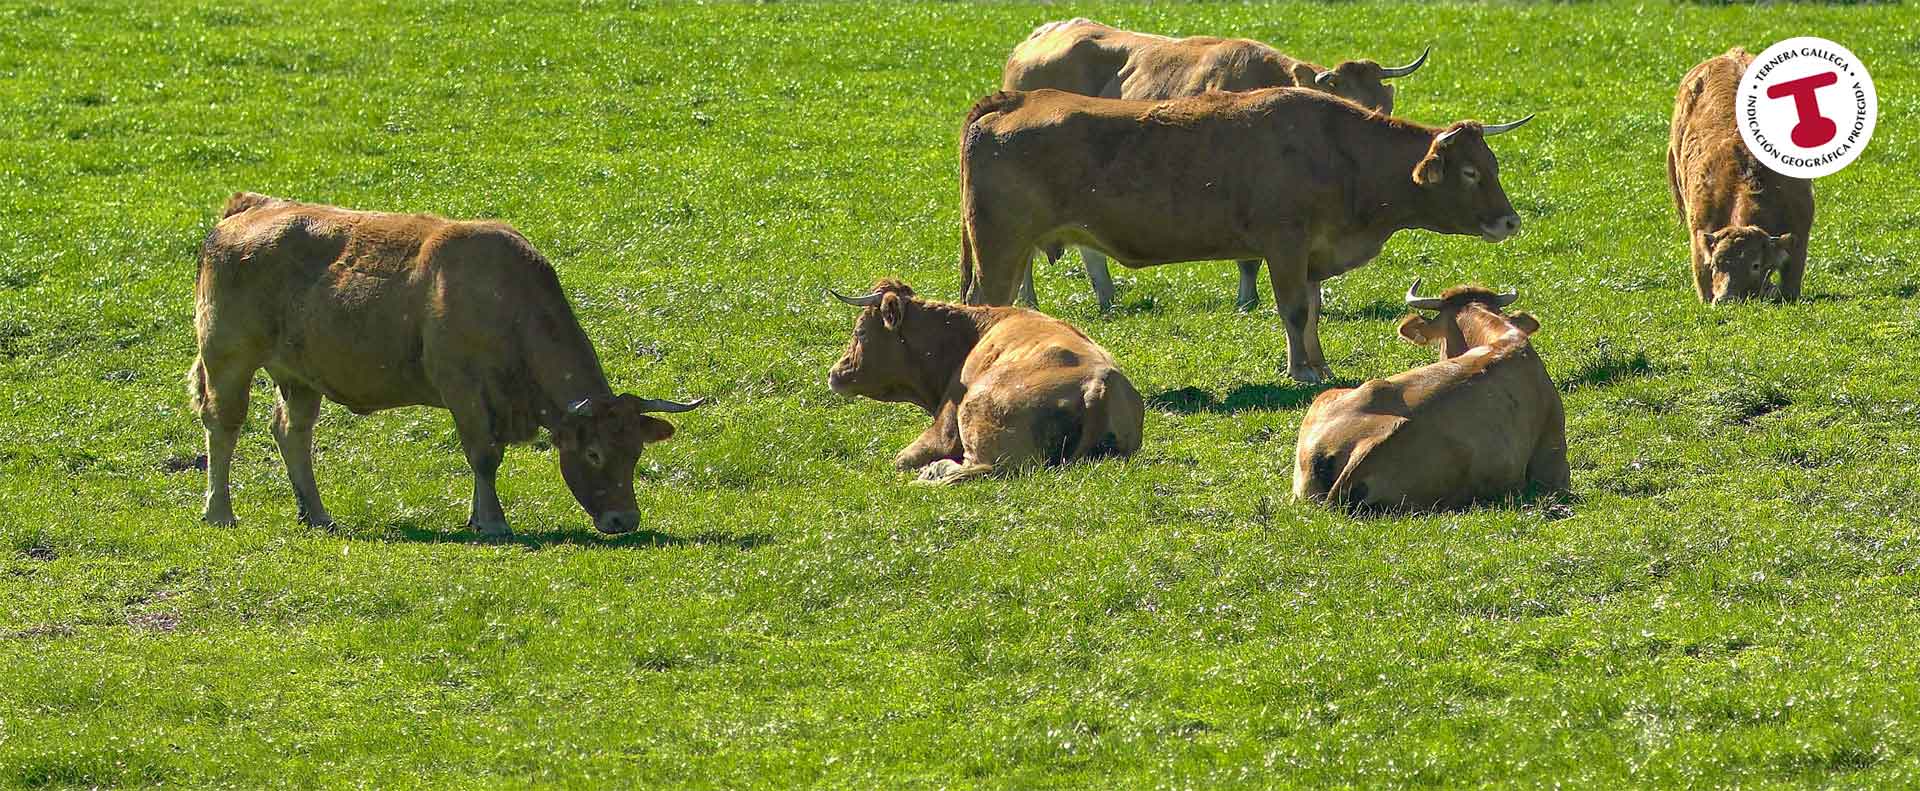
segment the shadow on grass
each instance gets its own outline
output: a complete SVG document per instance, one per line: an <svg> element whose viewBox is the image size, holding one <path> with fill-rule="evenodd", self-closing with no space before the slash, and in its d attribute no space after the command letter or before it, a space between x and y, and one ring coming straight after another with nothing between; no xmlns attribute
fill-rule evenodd
<svg viewBox="0 0 1920 791"><path fill-rule="evenodd" d="M1227 393L1224 399L1217 398L1212 392L1194 386L1165 391L1148 397L1147 404L1150 408L1166 410L1180 414L1212 413L1217 414L1236 414L1241 412L1259 410L1269 411L1301 408L1309 404L1322 392L1332 388L1357 386L1358 381L1345 379L1319 385L1290 385L1252 384L1239 386Z"/></svg>
<svg viewBox="0 0 1920 791"><path fill-rule="evenodd" d="M1403 300L1376 300L1363 304L1347 305L1334 301L1322 309L1322 316L1328 320L1347 321L1386 321L1397 320L1410 312Z"/></svg>
<svg viewBox="0 0 1920 791"><path fill-rule="evenodd" d="M561 545L569 545L590 549L638 549L689 546L718 546L744 550L751 550L774 542L773 536L764 534L737 535L709 532L683 536L642 529L621 535L604 535L588 528L535 531L517 531L507 538L488 538L464 527L455 530L433 529L410 521L386 524L383 534L367 538L371 541L414 543L519 546L535 550Z"/></svg>

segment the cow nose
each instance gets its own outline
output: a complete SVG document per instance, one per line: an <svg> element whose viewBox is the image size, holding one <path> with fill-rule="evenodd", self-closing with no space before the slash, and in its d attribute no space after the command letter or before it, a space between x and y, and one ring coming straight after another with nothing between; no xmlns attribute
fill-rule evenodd
<svg viewBox="0 0 1920 791"><path fill-rule="evenodd" d="M614 535L631 532L639 526L639 514L635 511L615 511L601 514L596 521L596 529L605 534Z"/></svg>
<svg viewBox="0 0 1920 791"><path fill-rule="evenodd" d="M827 384L830 390L838 394L844 394L844 389L846 385L846 373L837 367L829 371L827 378Z"/></svg>
<svg viewBox="0 0 1920 791"><path fill-rule="evenodd" d="M1496 242L1505 240L1518 231L1521 221L1517 214L1509 214L1483 224L1481 229L1485 238L1489 241Z"/></svg>

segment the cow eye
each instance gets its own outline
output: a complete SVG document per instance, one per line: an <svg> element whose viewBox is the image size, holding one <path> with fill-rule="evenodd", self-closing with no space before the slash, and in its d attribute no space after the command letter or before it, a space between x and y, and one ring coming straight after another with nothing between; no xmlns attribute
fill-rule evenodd
<svg viewBox="0 0 1920 791"><path fill-rule="evenodd" d="M1480 177L1479 171L1474 167L1470 165L1464 165L1461 171L1463 178L1469 182L1477 182Z"/></svg>
<svg viewBox="0 0 1920 791"><path fill-rule="evenodd" d="M604 455L601 449L597 447L589 447L583 452L583 456L586 461L593 466L598 467L602 465L604 461Z"/></svg>

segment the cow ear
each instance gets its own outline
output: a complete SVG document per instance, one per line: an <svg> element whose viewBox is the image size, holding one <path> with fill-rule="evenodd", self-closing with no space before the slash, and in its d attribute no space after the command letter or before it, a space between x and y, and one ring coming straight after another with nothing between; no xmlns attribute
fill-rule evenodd
<svg viewBox="0 0 1920 791"><path fill-rule="evenodd" d="M1312 67L1303 63L1295 63L1290 70L1296 87L1313 87L1318 72Z"/></svg>
<svg viewBox="0 0 1920 791"><path fill-rule="evenodd" d="M897 293L889 291L884 296L879 306L880 312L884 327L889 330L896 330L902 322L904 315L904 302Z"/></svg>
<svg viewBox="0 0 1920 791"><path fill-rule="evenodd" d="M1721 232L1701 232L1700 236L1703 247L1708 253L1712 253L1718 245L1722 238Z"/></svg>
<svg viewBox="0 0 1920 791"><path fill-rule="evenodd" d="M1521 312L1507 317L1510 324L1530 337L1539 330L1539 323L1530 313Z"/></svg>
<svg viewBox="0 0 1920 791"><path fill-rule="evenodd" d="M1440 183L1444 180L1444 158L1436 151L1432 151L1416 166L1412 174L1415 185L1430 186Z"/></svg>
<svg viewBox="0 0 1920 791"><path fill-rule="evenodd" d="M1402 319L1398 327L1398 333L1405 340L1416 345L1425 346L1431 344L1430 323L1419 315L1408 315Z"/></svg>
<svg viewBox="0 0 1920 791"><path fill-rule="evenodd" d="M675 428L670 422L649 416L642 416L638 428L638 433L642 443L652 443L664 441L672 437L675 433Z"/></svg>

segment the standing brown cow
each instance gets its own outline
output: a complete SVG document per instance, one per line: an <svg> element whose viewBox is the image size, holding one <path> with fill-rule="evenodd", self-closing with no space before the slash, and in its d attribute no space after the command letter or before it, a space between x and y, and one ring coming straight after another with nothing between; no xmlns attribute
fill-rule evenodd
<svg viewBox="0 0 1920 791"><path fill-rule="evenodd" d="M233 524L228 471L256 370L266 368L279 392L272 427L305 522L330 525L312 469L312 432L323 396L361 414L402 406L427 405L450 409L475 480L469 526L490 537L511 534L494 485L505 445L532 440L541 426L550 430L566 483L602 533L623 533L638 527L632 472L644 445L672 437L674 427L646 412L683 412L699 405L613 394L590 342L576 320L551 265L506 223L450 220L431 215L363 212L242 193L233 196L203 245L197 282L196 321L199 354L188 375L189 396L206 429L209 464L206 522Z"/></svg>
<svg viewBox="0 0 1920 791"><path fill-rule="evenodd" d="M1328 390L1317 397L1303 420L1297 445L1293 489L1296 498L1320 500L1357 509L1450 508L1519 491L1531 483L1548 492L1569 488L1564 411L1560 396L1529 341L1539 323L1526 313L1507 316L1501 311L1518 297L1465 286L1448 290L1439 298L1420 298L1417 279L1405 297L1410 308L1439 312L1432 320L1409 314L1398 330L1410 342L1437 348L1442 360L1383 380L1371 380L1356 388Z"/></svg>
<svg viewBox="0 0 1920 791"><path fill-rule="evenodd" d="M1033 90L1048 88L1097 97L1145 100L1162 100L1196 95L1209 91L1243 91L1287 86L1317 88L1391 116L1395 89L1383 81L1411 74L1426 62L1428 51L1406 66L1384 67L1371 60L1345 61L1330 69L1290 57L1259 41L1198 36L1178 38L1120 30L1082 17L1040 26L1012 51L1003 69L1002 90ZM1081 247L1081 255L1103 312L1111 307L1114 291L1105 257L1094 248ZM1249 311L1257 306L1258 259L1239 261L1238 308ZM1037 304L1030 269L1021 285L1021 302L1030 306ZM1046 250L1050 260L1058 260L1058 247Z"/></svg>
<svg viewBox="0 0 1920 791"><path fill-rule="evenodd" d="M917 405L935 418L932 425L893 460L898 468L919 470L921 483L953 483L1034 463L1053 463L1112 455L1129 457L1141 446L1144 400L1104 349L1070 324L1028 309L973 307L919 299L905 282L880 280L869 294L856 298L833 294L842 301L862 308L848 350L829 372L828 385L835 393Z"/></svg>
<svg viewBox="0 0 1920 791"><path fill-rule="evenodd" d="M1673 199L1689 232L1692 271L1699 299L1714 304L1770 296L1794 302L1801 293L1814 206L1811 181L1782 175L1761 165L1747 148L1737 127L1736 98L1739 81L1754 57L1737 46L1692 68L1682 80L1675 99L1667 161ZM1776 287L1771 281L1775 271L1780 276Z"/></svg>
<svg viewBox="0 0 1920 791"><path fill-rule="evenodd" d="M1382 115L1312 89L1276 88L1153 102L1094 98L1050 90L999 93L975 103L963 131L960 154L962 203L961 291L971 303L1011 304L1032 250L1064 242L1096 247L1131 268L1186 261L1264 259L1288 340L1288 376L1309 383L1331 378L1317 335L1321 281L1369 262L1396 231L1417 228L1503 241L1521 225L1501 186L1497 163L1484 138L1511 130L1528 120L1490 126L1468 121L1437 129Z"/></svg>

